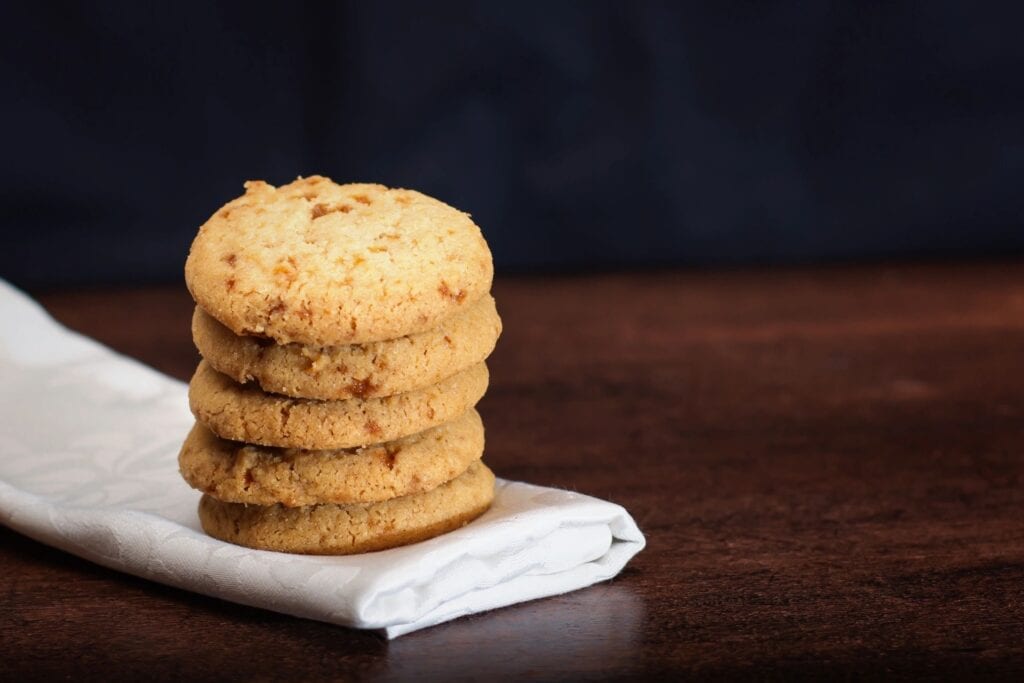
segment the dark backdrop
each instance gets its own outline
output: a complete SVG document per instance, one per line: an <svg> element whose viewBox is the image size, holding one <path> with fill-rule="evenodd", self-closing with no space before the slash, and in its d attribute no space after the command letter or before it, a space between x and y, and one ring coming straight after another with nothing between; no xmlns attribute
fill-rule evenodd
<svg viewBox="0 0 1024 683"><path fill-rule="evenodd" d="M0 275L25 285L177 279L195 229L249 177L280 183L311 173L418 188L472 213L492 245L499 268L580 268L795 262L884 257L953 257L1016 253L1024 249L1024 46L1020 11L965 2L889 3L496 3L122 3L41 4L8 2L0 12L3 147Z"/></svg>

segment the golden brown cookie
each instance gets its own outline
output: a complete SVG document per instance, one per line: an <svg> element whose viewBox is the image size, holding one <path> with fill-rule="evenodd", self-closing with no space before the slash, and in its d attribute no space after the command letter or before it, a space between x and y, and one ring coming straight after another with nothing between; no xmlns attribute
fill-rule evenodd
<svg viewBox="0 0 1024 683"><path fill-rule="evenodd" d="M376 502L430 490L460 475L483 454L484 428L477 411L472 409L452 421L396 441L348 450L317 451L263 447L220 439L198 422L186 439L179 456L179 465L182 476L191 486L226 502L269 505L278 503L290 507L327 503L342 504Z"/></svg>
<svg viewBox="0 0 1024 683"><path fill-rule="evenodd" d="M297 344L278 345L261 338L236 335L197 306L192 321L193 338L201 354L213 368L240 383L256 381L264 391L299 397L332 400L388 396L428 386L484 360L493 350L502 327L492 296L484 295L477 303L428 331L391 340L354 345L319 347Z"/></svg>
<svg viewBox="0 0 1024 683"><path fill-rule="evenodd" d="M190 406L195 417L217 435L226 439L260 445L317 450L349 448L395 440L449 421L461 415L476 404L486 391L488 380L486 364L480 363L428 387L388 397L331 401L292 398L263 392L254 384L242 385L215 371L206 361L201 361L189 386Z"/></svg>
<svg viewBox="0 0 1024 683"><path fill-rule="evenodd" d="M247 181L245 194L222 207L198 231L185 266L186 281L196 303L236 334L266 336L278 342L330 346L379 341L427 331L473 304L490 289L493 273L491 254L479 229L466 214L418 192L368 184L338 185L327 178L314 175L277 188L261 181Z"/></svg>
<svg viewBox="0 0 1024 683"><path fill-rule="evenodd" d="M485 512L494 498L494 474L478 460L464 474L430 491L370 504L335 505L327 504L291 508L280 505L264 506L222 502L208 495L203 496L199 505L199 516L203 529L211 536L231 543L260 549L309 554L348 554L381 550L424 540L461 527Z"/></svg>

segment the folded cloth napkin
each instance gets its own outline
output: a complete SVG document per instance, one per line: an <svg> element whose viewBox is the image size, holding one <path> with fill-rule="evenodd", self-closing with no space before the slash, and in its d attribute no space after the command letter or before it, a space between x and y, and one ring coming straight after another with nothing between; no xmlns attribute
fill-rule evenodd
<svg viewBox="0 0 1024 683"><path fill-rule="evenodd" d="M185 385L59 325L28 297L0 280L0 491L0 522L27 536L111 568L184 589L248 605L357 628L379 629L391 638L465 615L578 589L615 576L646 542L630 515L618 505L576 493L499 479L492 510L462 529L428 541L387 551L340 557L303 556L247 549L209 538L201 530L196 511L199 495L182 481L177 470L177 451L192 422Z"/></svg>

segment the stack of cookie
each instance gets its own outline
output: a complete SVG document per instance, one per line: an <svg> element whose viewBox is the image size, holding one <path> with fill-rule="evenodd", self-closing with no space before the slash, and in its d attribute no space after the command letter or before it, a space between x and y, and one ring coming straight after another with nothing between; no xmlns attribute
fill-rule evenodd
<svg viewBox="0 0 1024 683"><path fill-rule="evenodd" d="M462 212L418 192L361 184L338 185L323 177L309 177L278 188L259 181L246 183L246 193L223 207L198 231L186 264L186 281L196 303L192 335L203 358L190 384L190 404L197 421L178 457L181 473L190 485L204 492L199 509L202 526L212 536L241 545L288 552L343 554L376 550L418 541L459 527L488 509L494 494L494 476L481 461L485 431L474 406L487 389L488 373L484 361L493 349L502 326L489 291L493 273L491 255L478 227Z"/></svg>

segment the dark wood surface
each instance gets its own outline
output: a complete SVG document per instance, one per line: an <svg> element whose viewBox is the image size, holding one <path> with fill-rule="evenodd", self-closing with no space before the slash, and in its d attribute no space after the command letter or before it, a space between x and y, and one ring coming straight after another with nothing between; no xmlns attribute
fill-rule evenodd
<svg viewBox="0 0 1024 683"><path fill-rule="evenodd" d="M507 329L492 360L492 386L481 407L488 429L488 461L501 476L574 489L622 503L633 514L650 543L617 580L572 594L474 616L388 642L375 636L204 598L108 571L3 530L0 535L0 678L29 675L264 679L514 677L560 679L665 677L682 672L726 677L749 672L764 675L1013 675L1024 654L1024 265L999 264L499 279L494 290ZM189 339L190 299L181 287L51 293L39 298L61 321L173 375L186 379L197 360Z"/></svg>

